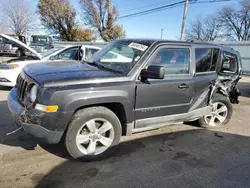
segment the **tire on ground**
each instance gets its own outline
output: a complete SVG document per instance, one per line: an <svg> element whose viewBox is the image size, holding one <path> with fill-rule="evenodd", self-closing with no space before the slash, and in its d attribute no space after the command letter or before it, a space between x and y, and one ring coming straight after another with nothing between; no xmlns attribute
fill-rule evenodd
<svg viewBox="0 0 250 188"><path fill-rule="evenodd" d="M120 121L116 115L110 110L104 107L88 107L90 108L83 109L76 112L72 118L72 119L68 127L65 137L65 144L66 148L69 153L73 158L85 161L90 161L101 160L107 157L115 150L119 143L121 138L122 130ZM90 120L96 118L101 118L106 120L110 122L113 127L114 131L114 138L112 143L110 147L102 153L101 153L97 155L86 155L79 150L76 143L76 136L78 132L83 125Z"/></svg>
<svg viewBox="0 0 250 188"><path fill-rule="evenodd" d="M228 98L222 95L218 94L217 95L216 94L212 100L212 104L213 103L219 102L224 104L225 105L226 105L228 112L226 118L223 123L217 126L212 126L206 123L205 118L205 116L204 116L198 120L198 122L199 126L207 129L213 129L220 128L227 124L230 120L232 115L233 109L232 105Z"/></svg>

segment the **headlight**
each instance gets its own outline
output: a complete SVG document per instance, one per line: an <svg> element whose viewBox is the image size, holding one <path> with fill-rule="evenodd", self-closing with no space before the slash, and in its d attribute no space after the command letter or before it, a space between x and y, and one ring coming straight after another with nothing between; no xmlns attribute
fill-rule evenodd
<svg viewBox="0 0 250 188"><path fill-rule="evenodd" d="M38 87L35 85L34 84L31 88L30 93L30 100L32 103L36 100L37 96L37 91Z"/></svg>
<svg viewBox="0 0 250 188"><path fill-rule="evenodd" d="M19 67L19 65L15 64L8 64L7 67L7 69L14 69Z"/></svg>

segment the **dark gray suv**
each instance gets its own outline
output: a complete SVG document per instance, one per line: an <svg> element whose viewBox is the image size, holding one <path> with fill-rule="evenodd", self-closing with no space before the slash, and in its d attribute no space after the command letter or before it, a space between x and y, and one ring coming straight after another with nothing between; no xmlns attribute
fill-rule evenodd
<svg viewBox="0 0 250 188"><path fill-rule="evenodd" d="M137 39L124 39L111 42L86 62L62 61L27 65L17 79L17 83L8 96L8 105L18 125L26 131L36 137L45 139L49 143L57 143L63 140L68 151L73 158L84 160L99 160L111 154L119 143L121 136L160 128L169 125L192 121L198 121L201 126L207 128L216 128L226 124L230 120L232 113L232 103L238 103L239 92L236 87L241 71L241 61L239 53L229 48L206 43Z"/></svg>

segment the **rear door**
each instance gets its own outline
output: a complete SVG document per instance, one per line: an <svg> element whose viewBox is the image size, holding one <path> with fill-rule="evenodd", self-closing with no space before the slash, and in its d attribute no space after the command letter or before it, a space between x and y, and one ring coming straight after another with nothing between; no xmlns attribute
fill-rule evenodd
<svg viewBox="0 0 250 188"><path fill-rule="evenodd" d="M199 46L201 47L196 47L194 48L195 56L195 70L194 83L195 81L194 88L194 103L198 100L202 101L200 97L207 97L212 82L217 79L216 67L220 60L220 53L221 53L219 48L216 48L204 46ZM202 94L207 94L205 95Z"/></svg>
<svg viewBox="0 0 250 188"><path fill-rule="evenodd" d="M165 76L163 80L151 79L145 81L137 80L137 91L135 111L136 123L136 128L141 128L146 127L157 126L162 123L166 123L169 121L181 121L184 119L184 115L188 112L194 94L193 81L191 62L191 48L183 46L165 46L161 47L157 50L149 61L147 66L152 65L159 65L165 67Z"/></svg>

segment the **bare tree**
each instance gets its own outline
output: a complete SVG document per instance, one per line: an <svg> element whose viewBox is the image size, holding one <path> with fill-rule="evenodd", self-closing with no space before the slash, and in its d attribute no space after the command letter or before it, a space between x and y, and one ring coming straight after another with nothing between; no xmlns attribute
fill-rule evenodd
<svg viewBox="0 0 250 188"><path fill-rule="evenodd" d="M114 39L120 38L125 36L125 32L122 26L116 23L119 15L116 7L111 5L111 0L80 0L79 2L81 6L83 13L83 19L86 25L88 25L97 30L104 41L110 41Z"/></svg>
<svg viewBox="0 0 250 188"><path fill-rule="evenodd" d="M222 31L220 26L217 21L217 19L213 16L210 15L205 18L200 18L200 17L190 22L186 30L186 39L188 40L207 41L212 41L223 38L222 37Z"/></svg>
<svg viewBox="0 0 250 188"><path fill-rule="evenodd" d="M219 9L218 16L220 24L224 29L224 33L228 36L230 36L234 38L239 41L249 40L250 38L250 0L241 0L240 3L240 8L238 9L233 8L229 7L225 7L220 10Z"/></svg>
<svg viewBox="0 0 250 188"><path fill-rule="evenodd" d="M4 23L10 30L11 31L17 35L25 35L31 28L32 30L33 24L34 24L36 20L34 14L34 13L29 5L28 1L24 0L9 0L4 4L0 5L1 15L4 19Z"/></svg>
<svg viewBox="0 0 250 188"><path fill-rule="evenodd" d="M5 23L5 20L0 18L0 25L1 25L0 29L0 33L9 33L9 29L7 27ZM1 13L0 16L1 18Z"/></svg>

